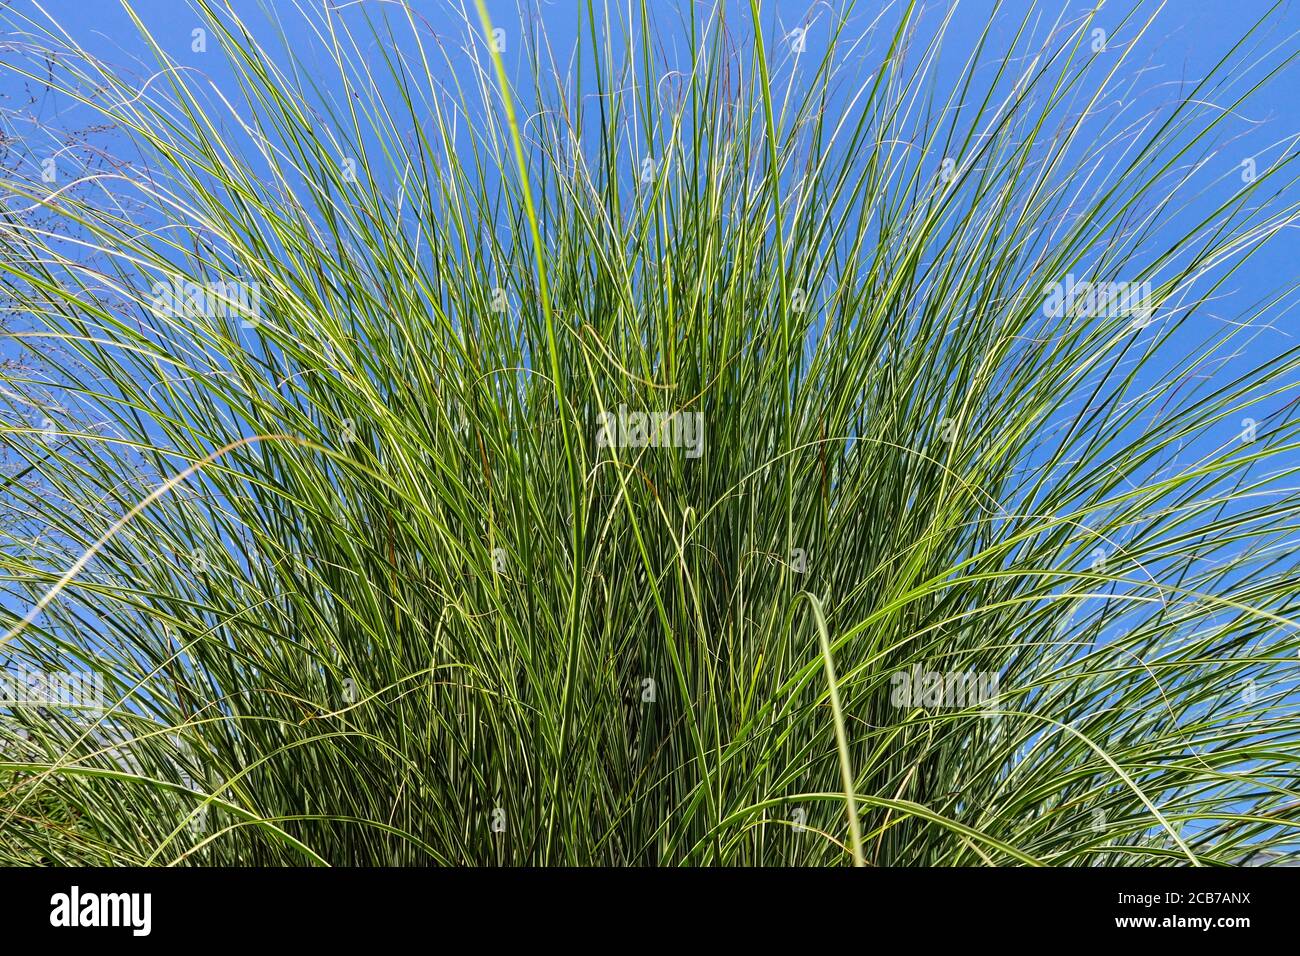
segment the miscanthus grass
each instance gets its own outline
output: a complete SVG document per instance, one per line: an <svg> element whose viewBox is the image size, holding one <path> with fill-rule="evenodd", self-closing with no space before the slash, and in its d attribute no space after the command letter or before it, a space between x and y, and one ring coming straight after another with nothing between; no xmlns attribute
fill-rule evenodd
<svg viewBox="0 0 1300 956"><path fill-rule="evenodd" d="M1149 865L1284 862L1297 851L1297 385L1293 274L1265 277L1265 296L1230 297L1258 251L1296 227L1295 140L1237 156L1233 124L1298 51L1272 16L1224 41L1222 62L1150 103L1138 42L1163 28L1160 10L989 17L983 34L950 36L951 11L822 5L796 29L750 4L585 4L577 37L547 36L526 8L465 6L459 35L438 34L405 5L282 10L296 33L196 0L193 46L165 42L136 19L148 60L128 70L82 49L74 19L6 9L5 82L71 103L118 144L110 158L10 112L0 220L0 277L6 298L3 652L10 670L91 675L104 700L9 704L0 711L0 861L59 864Z"/></svg>

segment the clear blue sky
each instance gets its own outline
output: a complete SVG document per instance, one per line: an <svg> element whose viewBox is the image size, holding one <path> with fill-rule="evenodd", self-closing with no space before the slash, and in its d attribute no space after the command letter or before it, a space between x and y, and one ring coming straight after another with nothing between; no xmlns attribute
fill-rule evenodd
<svg viewBox="0 0 1300 956"><path fill-rule="evenodd" d="M1270 62L1300 47L1300 0L1275 5L1271 0L1172 0L1164 5L1141 1L1142 19L1155 15L1155 23L1137 40L1126 71L1136 78L1122 111L1134 119L1166 105L1213 67L1251 22L1266 17L1268 22L1257 40L1260 57L1272 51ZM1222 201L1238 183L1235 172L1241 162L1300 133L1300 69L1292 68L1271 80L1240 115L1229 116L1220 133L1221 148L1207 159L1206 179L1213 183L1195 200L1189 215ZM999 6L991 0L957 2L937 77L957 76L970 49L995 8L993 50L1008 44L1028 11L1039 17L1038 35L1060 17L1075 18L1090 10L1096 0L1008 0ZM118 0L46 0L42 5L88 52L143 77L153 73L143 42ZM1234 276L1201 322L1229 321L1296 277L1300 260L1300 236L1294 231L1274 242ZM190 32L202 22L184 0L133 0L133 8L172 58L210 79L219 88L229 83L219 52L192 53ZM324 54L291 0L231 0L231 5L265 43L282 30L283 40L306 65ZM850 5L840 0L764 0L762 6L767 44L798 26L807 25L809 48L815 54L836 12ZM43 91L34 100L10 74L0 80L0 108L32 112L52 129L76 128L79 118L73 105ZM651 0L655 54L683 69L688 67L689 43L680 27L684 0ZM522 8L542 23L558 59L577 38L578 12L586 0L524 0ZM455 48L465 32L464 16L474 17L473 0L463 9L458 0L412 0L410 5L425 28ZM1251 365L1293 344L1300 321L1290 312L1274 317L1276 327L1259 332L1246 343L1239 361ZM907 4L860 1L852 6L847 36L867 31L885 6L895 16ZM487 0L491 16L513 38L527 26L516 0ZM349 16L399 14L396 3L364 0L339 4ZM857 54L866 72L877 64L889 31L881 29ZM739 35L750 20L748 0L725 0ZM509 40L506 58L520 80L526 76L522 43ZM1119 0L1107 4L1097 23L1107 28L1133 5ZM639 2L605 3L595 4L616 19ZM938 22L952 5L934 1L926 7L928 22ZM331 69L306 72L332 97ZM34 0L13 0L9 9L19 14L35 10ZM1161 247L1159 231L1151 239L1151 246ZM308 8L321 0L300 0Z"/></svg>
<svg viewBox="0 0 1300 956"><path fill-rule="evenodd" d="M1149 0L1139 8L1157 17L1131 56L1132 71L1142 70L1129 110L1135 115L1169 101L1181 86L1203 76L1250 21L1269 16L1264 45L1296 50L1300 41L1300 4L1293 0L1277 5L1271 0L1170 0L1163 6ZM1300 69L1290 69L1256 96L1248 113L1225 125L1222 163L1229 169L1259 149L1300 132ZM128 69L138 68L145 47L118 0L45 0L42 6L91 52ZM195 55L190 52L191 30L201 22L185 0L132 0L133 8L171 55L209 76L220 87L225 75L219 54ZM296 54L310 62L317 45L291 0L231 0L231 6L265 40L279 29ZM844 0L764 0L762 5L768 37L775 37L806 23L813 51L836 10L846 7ZM969 50L962 47L964 37L973 40L989 21L993 0L973 0L952 4L934 0L926 16L935 22L949 6L956 6L949 42L941 69L956 73ZM1274 279L1295 273L1300 240L1278 242L1235 280L1233 287L1247 305L1276 285ZM1089 11L1096 0L1006 0L993 26L1008 41L1027 11L1035 11L1047 26L1065 10L1071 18ZM579 9L586 0L524 0L523 7L542 21L556 51L563 51L576 37ZM655 48L670 60L685 58L689 47L679 28L681 0L652 0L648 6L657 21ZM414 0L409 4L430 31L453 41L465 32L460 0ZM487 0L491 17L512 35L522 28L517 0ZM906 4L861 1L853 5L852 29L865 30L885 7L896 12ZM0 107L14 109L28 98L11 76L0 80ZM45 94L36 107L53 126L69 105ZM392 14L398 9L395 3L360 0L360 4L335 2L334 6ZM1105 26L1131 5L1127 2L1106 3L1098 22ZM749 21L748 0L726 0L737 25ZM865 67L878 58L881 42L869 44L861 56ZM11 10L21 13L35 10L33 0L11 0ZM637 4L602 2L596 8L611 7L611 16ZM523 45L512 43L506 59L522 69L516 59ZM474 17L473 0L465 0L469 17ZM308 8L322 0L300 0ZM1252 347L1271 348L1257 339Z"/></svg>

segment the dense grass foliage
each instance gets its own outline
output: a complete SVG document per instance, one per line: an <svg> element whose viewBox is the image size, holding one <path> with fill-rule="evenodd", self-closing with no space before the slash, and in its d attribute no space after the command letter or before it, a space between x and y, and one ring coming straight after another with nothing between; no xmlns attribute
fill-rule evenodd
<svg viewBox="0 0 1300 956"><path fill-rule="evenodd" d="M139 25L155 60L142 75L105 65L78 46L75 24L10 18L5 74L77 102L123 139L122 162L49 184L38 152L4 172L0 261L15 356L3 369L6 512L4 653L29 669L99 673L110 705L103 713L11 706L0 720L0 861L57 863L1147 865L1285 860L1295 849L1300 724L1296 695L1297 345L1241 351L1293 305L1295 280L1226 316L1219 301L1255 252L1297 222L1293 143L1280 142L1249 177L1219 144L1241 105L1296 55L1261 23L1155 113L1132 115L1132 41L1160 24L1137 9L1098 45L1089 16L949 37L945 11L822 14L800 44L756 7L634 4L630 24L590 4L574 52L499 5L464 10L464 37L437 36L403 6L305 13L326 64L297 65L267 24L245 23L215 0L196 0L211 50L234 80L218 84ZM1044 306L1046 291L1067 280L1150 284L1143 310ZM642 445L617 422L639 412L670 416L665 445ZM195 308L166 308L157 284L218 288ZM972 677L980 693L936 693L926 673Z"/></svg>

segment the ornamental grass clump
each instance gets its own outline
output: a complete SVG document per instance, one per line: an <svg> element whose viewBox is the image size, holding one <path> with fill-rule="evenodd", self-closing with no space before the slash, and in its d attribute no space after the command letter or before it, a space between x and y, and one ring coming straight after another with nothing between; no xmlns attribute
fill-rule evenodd
<svg viewBox="0 0 1300 956"><path fill-rule="evenodd" d="M1298 224L1294 138L1242 159L1229 144L1242 108L1296 57L1266 19L1227 43L1219 66L1139 111L1134 49L1161 21L1143 7L1106 19L990 16L980 35L951 35L951 11L826 9L791 32L755 3L582 5L577 32L562 37L503 4L466 6L449 34L402 4L281 11L305 42L216 0L196 0L193 45L157 35L129 9L148 60L128 70L85 50L74 22L6 9L5 79L61 98L113 145L61 152L49 127L5 118L18 157L0 172L0 277L6 301L3 655L29 673L91 673L103 701L0 704L0 862L57 864L1142 865L1287 862L1297 851L1297 432L1300 350L1277 329L1293 323L1296 276L1273 276L1267 296L1222 301L1260 253Z"/></svg>

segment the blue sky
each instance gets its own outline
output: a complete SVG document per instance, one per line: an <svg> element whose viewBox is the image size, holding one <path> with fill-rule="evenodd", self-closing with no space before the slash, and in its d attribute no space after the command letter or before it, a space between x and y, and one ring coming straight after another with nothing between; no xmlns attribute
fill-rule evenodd
<svg viewBox="0 0 1300 956"><path fill-rule="evenodd" d="M1108 3L1095 23L1117 42L1131 43L1122 100L1100 105L1129 122L1158 115L1212 68L1251 21L1265 19L1246 60L1256 66L1232 88L1214 93L1217 103L1255 83L1270 65L1300 48L1300 4L1261 1L1178 0L1170 4L1138 3L1139 19L1155 18L1136 40L1116 26L1131 4ZM1185 218L1210 210L1240 186L1239 165L1253 158L1263 168L1300 129L1300 70L1290 68L1275 77L1241 110L1224 118L1216 149L1204 155L1203 190L1189 197ZM849 58L861 66L861 77L846 71L844 91L851 91L878 64L901 4L858 3L853 5L782 0L762 3L764 33L778 79L799 68L783 42L800 29L806 30L808 56L815 57L839 11L848 7L845 48L860 33L864 41ZM931 4L924 22L934 25L951 15L943 54L933 72L941 95L946 77L955 82L981 30L992 23L991 49L1009 46L1023 22L1038 39L1056 22L1085 16L1092 4L975 0L960 4ZM152 56L124 7L114 0L92 3L55 0L41 5L87 51L126 72L159 83ZM3 122L15 132L34 134L17 148L48 153L48 142L71 154L65 133L93 125L97 117L69 100L6 73L0 83L0 106L10 114ZM271 50L276 34L302 65L299 81L320 86L319 95L337 104L343 97L324 49L293 3L231 0L231 7ZM169 57L218 90L234 90L232 75L213 39L207 52L195 52L194 30L203 22L187 3L170 0L137 0L131 6ZM580 3L527 0L522 7L513 0L488 0L490 18L506 32L506 62L519 83L529 74L518 32L540 21L561 64L573 42L589 42ZM1246 267L1234 275L1199 322L1228 321L1280 287L1296 281L1297 241L1293 230L1259 252ZM456 57L475 9L445 0L415 0L410 5L423 30L439 38L450 52L450 65L434 63L445 81L454 80ZM656 57L679 69L689 69L690 41L683 28L683 3L658 1L649 5L653 19L650 45ZM1274 326L1241 338L1240 364L1252 365L1294 345L1295 314L1282 310L1270 316ZM356 24L366 13L399 17L400 6L368 1L341 5ZM750 20L748 1L726 0L726 10L742 39ZM33 0L13 0L11 14L41 17ZM617 4L597 5L597 17L624 17ZM1158 231L1145 245L1157 250L1168 244ZM1204 325L1191 325L1187 340L1208 334ZM1207 448L1220 445L1229 435L1206 435ZM380 57L381 42L373 39L367 52ZM919 160L937 164L937 156Z"/></svg>
<svg viewBox="0 0 1300 956"><path fill-rule="evenodd" d="M1127 71L1134 81L1122 109L1131 117L1161 108L1208 71L1251 21L1268 20L1258 42L1261 65L1300 48L1300 4L1267 0L1175 0L1166 4L1139 2L1140 18L1154 17L1154 22L1134 44ZM971 45L993 15L993 47L1010 42L1026 14L1038 35L1059 18L1073 19L1091 10L1092 2L973 1L929 4L926 17L933 24L952 11L949 38L936 75L956 77ZM1248 109L1223 124L1221 152L1212 159L1211 170L1225 173L1228 189L1235 183L1231 173L1239 164L1257 155L1264 164L1268 148L1300 132L1300 70L1290 69L1273 78L1251 101ZM809 51L815 55L838 10L849 9L847 35L877 27L857 55L865 72L878 61L891 21L903 4L766 0L762 5L768 48L779 57L781 37L806 28ZM88 52L144 77L153 73L148 52L124 7L116 0L49 0L42 5ZM132 7L168 54L221 89L233 86L219 52L192 53L192 32L202 21L183 0L134 0ZM310 71L310 64L324 53L294 4L285 0L230 0L231 8L255 30L263 44L278 33L306 67L305 78L322 83L325 96L339 93L330 87L331 70ZM517 0L487 0L491 19L513 37L535 19L543 25L558 58L578 38L585 1L525 0L526 20L521 20ZM1231 292L1246 306L1295 271L1297 242L1276 242L1235 278ZM32 115L55 131L76 127L77 107L43 90L34 99L10 75L0 81L0 107ZM464 17L476 17L472 0L413 0L410 6L423 28L455 49L465 34ZM682 69L688 68L690 44L681 27L683 4L658 0L648 5L655 20L652 43L655 55ZM358 19L364 12L394 16L398 5L365 0L337 5ZM1130 3L1105 4L1096 22L1109 32ZM506 60L520 79L528 66L520 61L523 44L507 42ZM748 0L726 0L733 22L746 25L750 18ZM638 4L596 4L597 16L618 19ZM40 15L33 0L13 0L13 13ZM1266 353L1278 346L1265 338L1250 345ZM303 7L314 8L320 0L304 0ZM1220 304L1224 312L1231 311L1231 300Z"/></svg>
<svg viewBox="0 0 1300 956"><path fill-rule="evenodd" d="M1138 38L1116 26L1132 3L1109 3L1095 21L1115 45L1131 43L1120 100L1099 104L1108 114L1131 122L1158 116L1214 66L1252 21L1265 19L1245 61L1256 65L1227 90L1215 91L1214 100L1221 103L1260 79L1269 66L1300 48L1300 4L1262 1L1180 0L1167 4L1137 3L1138 20L1154 19ZM1240 187L1239 165L1255 159L1263 169L1300 131L1300 70L1290 68L1272 79L1243 109L1224 118L1215 150L1203 154L1202 189L1190 195L1185 220L1212 209ZM861 77L847 70L843 90L849 92L877 66L903 4L809 2L802 0L762 3L764 32L778 82L799 66L784 44L799 28L806 31L808 57L816 56L840 10L848 9L845 48L859 34L864 40L848 60L861 66ZM1054 23L1077 19L1092 9L1090 3L973 0L956 4L934 3L927 10L924 21L933 26L951 15L943 54L933 72L941 97L946 77L955 82L981 30L992 23L991 49L1008 47L1023 23L1039 40ZM88 52L141 79L161 83L151 54L124 7L114 0L92 3L52 0L41 5ZM54 147L75 157L66 132L93 125L97 117L65 98L4 73L0 104L9 113L3 123L31 140L18 145L40 155ZM320 41L293 3L231 0L231 7L271 50L277 35L300 63L299 82L320 85L319 96L338 104L344 97ZM1214 304L1185 329L1187 342L1210 334L1204 322L1229 322L1280 287L1297 281L1297 241L1294 229L1263 249L1219 291ZM203 22L187 3L170 0L136 0L131 7L170 57L217 90L234 91L233 77L213 39L207 52L194 51L194 30ZM488 0L489 15L507 36L506 63L521 84L528 73L518 32L540 22L560 63L574 42L589 43L579 2ZM451 81L474 7L449 0L414 0L410 6L423 31L438 38L450 52L449 63L434 63L443 80ZM659 0L649 5L653 19L649 45L657 58L678 69L688 69L691 45L683 27L684 4ZM1280 310L1269 316L1273 326L1238 338L1238 363L1251 366L1294 345L1297 325L1293 312ZM399 5L366 1L340 5L356 24L366 14L401 18ZM751 17L747 0L725 0L741 44ZM618 20L637 4L597 4L597 17ZM41 16L33 0L13 0L10 16ZM1162 251L1167 236L1157 231L1143 247ZM1205 435L1206 448L1220 446L1230 435ZM384 52L374 39L367 50L377 58ZM1124 268L1141 268L1140 254ZM919 160L938 165L937 156Z"/></svg>
<svg viewBox="0 0 1300 956"><path fill-rule="evenodd" d="M1157 116L1216 64L1251 21L1266 20L1245 60L1257 64L1231 88L1214 92L1214 101L1223 102L1261 78L1268 67L1300 48L1300 3L1265 0L1179 0L1166 4L1138 2L1138 20L1154 19L1136 40L1116 27L1130 3L1107 3L1095 22L1119 43L1133 43L1124 72L1130 79L1119 99L1099 106L1128 123ZM1216 149L1204 155L1199 191L1191 191L1183 217L1188 220L1224 201L1240 186L1240 164L1255 160L1262 169L1300 133L1300 70L1289 69L1272 78L1243 109L1224 118ZM859 33L865 40L848 58L861 66L861 78L846 70L844 92L849 92L878 64L901 4L809 2L805 0L770 0L762 4L764 33L777 76L799 69L783 43L796 30L806 30L809 57L815 57L840 11L848 10L845 48ZM932 26L951 14L945 47L934 73L941 96L946 77L955 81L981 30L992 22L991 49L1007 47L1026 18L1031 35L1041 38L1054 22L1085 16L1092 3L973 0L929 5L924 20ZM116 0L93 2L13 0L9 18L48 12L88 52L145 81L162 84L150 53L125 8ZM0 131L23 137L16 148L45 156L53 149L75 161L77 152L66 134L93 125L97 117L63 97L6 73L0 81ZM271 50L276 34L302 65L299 81L320 84L319 95L337 104L344 98L323 48L293 2L257 0L230 0L231 7ZM544 0L488 0L491 19L506 32L506 62L520 83L529 74L518 33L540 21L561 64L574 41L590 42L583 27L585 3ZM194 51L194 31L203 21L187 3L176 0L134 0L132 8L168 55L214 89L234 92L233 77L213 39L207 52ZM1295 282L1298 245L1294 229L1262 250L1218 292L1214 306L1187 329L1187 336L1205 335L1207 322L1229 322L1283 285ZM433 64L444 80L455 80L456 59L475 7L450 0L413 0L410 6L423 31L441 39L451 62ZM655 0L649 46L657 58L678 69L689 69L690 41L683 28L684 3ZM1242 364L1253 364L1294 345L1295 315L1281 310L1269 316L1273 326L1239 338ZM365 1L338 5L357 23L367 14L401 18L399 4ZM741 44L750 16L748 0L725 0ZM597 17L619 19L639 4L596 4ZM1139 251L1164 249L1166 236L1156 231ZM383 51L374 39L367 50L378 60ZM1125 269L1141 268L1140 253ZM304 0L303 7L315 8L319 0ZM938 156L918 160L938 165ZM1207 436L1212 445L1227 436Z"/></svg>

